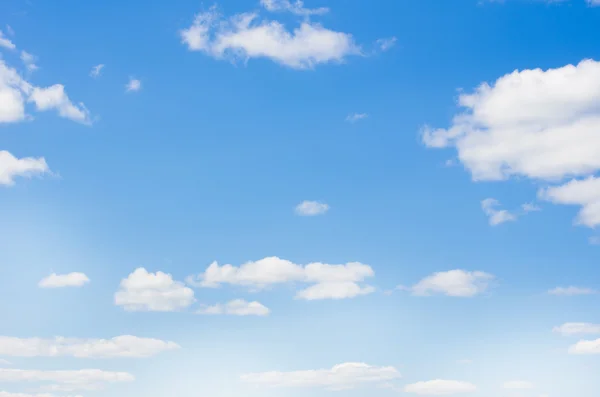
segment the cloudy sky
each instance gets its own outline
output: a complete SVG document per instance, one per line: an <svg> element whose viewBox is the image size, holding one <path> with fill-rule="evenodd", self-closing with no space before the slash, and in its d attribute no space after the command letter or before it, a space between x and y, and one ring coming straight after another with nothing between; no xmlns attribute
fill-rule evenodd
<svg viewBox="0 0 600 397"><path fill-rule="evenodd" d="M600 250L600 47L600 3L595 0L406 0L239 0L163 2L6 0L0 2L0 397L197 397L363 396L596 397L600 388Z"/></svg>

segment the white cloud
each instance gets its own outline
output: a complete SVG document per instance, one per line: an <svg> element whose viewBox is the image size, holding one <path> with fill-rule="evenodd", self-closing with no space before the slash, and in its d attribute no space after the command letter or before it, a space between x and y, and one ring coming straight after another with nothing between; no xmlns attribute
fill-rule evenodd
<svg viewBox="0 0 600 397"><path fill-rule="evenodd" d="M600 354L600 338L595 340L582 340L578 342L569 348L569 354L584 355Z"/></svg>
<svg viewBox="0 0 600 397"><path fill-rule="evenodd" d="M426 126L423 130L423 142L430 147L455 147L459 158L474 180L504 180L514 176L557 183L569 178L587 178L540 190L540 198L559 204L577 205L583 207L576 221L580 224L592 227L600 224L600 184L592 175L600 170L600 135L596 134L600 127L600 62L585 60L577 64L546 70L539 69L516 71L501 77L491 84L483 83L472 93L461 94L458 101L463 110L457 113L449 129L433 129Z"/></svg>
<svg viewBox="0 0 600 397"><path fill-rule="evenodd" d="M165 351L177 349L181 347L173 342L149 338L144 338L128 335L123 335L108 339L87 339L56 337L52 339L34 338L23 338L0 336L0 355L22 357L52 357L67 356L83 358L150 357Z"/></svg>
<svg viewBox="0 0 600 397"><path fill-rule="evenodd" d="M396 45L397 39L396 37L392 37L388 38L382 38L377 40L376 43L381 51L386 51L390 49Z"/></svg>
<svg viewBox="0 0 600 397"><path fill-rule="evenodd" d="M60 116L83 124L91 124L91 121L89 112L83 103L76 105L71 102L66 93L62 84L56 84L55 85L45 88L34 87L28 100L36 105L38 111L44 111L54 109L58 112Z"/></svg>
<svg viewBox="0 0 600 397"><path fill-rule="evenodd" d="M594 289L578 287L572 286L567 287L557 287L547 292L552 295L563 296L589 295L597 293Z"/></svg>
<svg viewBox="0 0 600 397"><path fill-rule="evenodd" d="M470 383L461 381L436 379L436 380L418 382L405 386L404 391L407 393L411 393L421 395L433 395L431 396L450 395L475 392L478 388L476 386Z"/></svg>
<svg viewBox="0 0 600 397"><path fill-rule="evenodd" d="M55 395L47 393L39 393L35 394L23 393L14 393L12 392L0 391L0 397L60 397ZM83 397L79 395L75 396L63 396L66 397Z"/></svg>
<svg viewBox="0 0 600 397"><path fill-rule="evenodd" d="M304 299L338 299L349 298L375 291L372 287L359 285L366 279L374 276L374 271L370 266L358 262L336 265L326 264L317 262L308 264L304 266L276 257L268 257L257 261L245 263L238 267L227 264L221 266L217 262L213 262L204 272L195 277L190 276L187 280L190 284L203 287L215 288L223 284L239 285L259 289L265 288L271 285L295 282L314 284L303 291L298 292L297 298Z"/></svg>
<svg viewBox="0 0 600 397"><path fill-rule="evenodd" d="M0 29L0 48L5 48L10 50L14 50L16 47L14 43L8 38L4 35L2 31Z"/></svg>
<svg viewBox="0 0 600 397"><path fill-rule="evenodd" d="M295 207L295 214L302 216L313 216L325 214L330 208L328 204L315 201L304 201Z"/></svg>
<svg viewBox="0 0 600 397"><path fill-rule="evenodd" d="M563 335L568 336L580 334L600 334L600 324L582 323L566 323L559 326L553 328L553 332L559 333Z"/></svg>
<svg viewBox="0 0 600 397"><path fill-rule="evenodd" d="M102 71L105 66L104 64L100 64L93 66L90 72L90 76L94 78L96 78L100 76Z"/></svg>
<svg viewBox="0 0 600 397"><path fill-rule="evenodd" d="M533 389L534 385L530 382L526 381L508 381L503 384L503 388L505 389L520 390Z"/></svg>
<svg viewBox="0 0 600 397"><path fill-rule="evenodd" d="M155 311L164 312L177 311L188 307L195 302L194 292L182 283L174 280L170 274L166 274L162 272L150 273L145 268L138 268L125 279L121 281L120 288L115 294L115 304L123 307L128 311Z"/></svg>
<svg viewBox="0 0 600 397"><path fill-rule="evenodd" d="M307 370L299 371L282 372L276 371L257 373L253 373L242 375L241 379L246 382L264 386L275 387L304 388L302 387L320 387L331 390L344 390L353 388L361 384L383 382L393 380L399 378L401 374L392 366L384 367L371 366L363 363L344 363L335 366L330 369Z"/></svg>
<svg viewBox="0 0 600 397"><path fill-rule="evenodd" d="M68 274L60 275L53 273L47 277L41 280L38 285L43 288L51 288L74 287L80 287L90 282L89 278L83 273L77 272L73 272Z"/></svg>
<svg viewBox="0 0 600 397"><path fill-rule="evenodd" d="M25 65L28 71L32 72L33 71L37 70L39 67L35 64L36 58L35 56L25 51L21 51L21 53L20 57L22 61Z"/></svg>
<svg viewBox="0 0 600 397"><path fill-rule="evenodd" d="M444 272L437 272L423 279L409 289L414 295L421 296L426 296L434 294L441 294L456 297L472 297L486 291L488 287L489 282L494 279L493 275L479 271L470 272L463 270L451 270Z"/></svg>
<svg viewBox="0 0 600 397"><path fill-rule="evenodd" d="M304 4L302 0L291 1L289 0L261 0L260 3L265 9L271 12L282 12L280 11L290 12L297 15L303 16L318 15L322 15L330 11L327 7L322 7L314 9L310 9L304 8Z"/></svg>
<svg viewBox="0 0 600 397"><path fill-rule="evenodd" d="M588 5L593 7L600 6L600 0L586 0L586 2Z"/></svg>
<svg viewBox="0 0 600 397"><path fill-rule="evenodd" d="M126 92L136 92L140 90L141 90L142 86L141 81L132 77L131 77L129 81L126 85Z"/></svg>
<svg viewBox="0 0 600 397"><path fill-rule="evenodd" d="M42 175L51 172L44 158L42 157L37 158L29 157L19 159L12 155L10 152L2 150L0 153L0 185L11 186L15 184L14 179L17 177L27 177L27 178L38 175Z"/></svg>
<svg viewBox="0 0 600 397"><path fill-rule="evenodd" d="M238 14L224 20L213 7L210 11L196 15L193 24L188 28L180 31L182 41L190 51L200 51L214 58L246 61L252 58L265 58L294 69L313 69L317 64L333 63L342 63L349 55L360 55L361 51L350 34L329 30L319 24L308 21L302 22L299 27L290 32L279 21L259 20L258 14L252 13ZM262 2L275 9L290 2L280 1ZM299 9L291 7L288 11Z"/></svg>
<svg viewBox="0 0 600 397"><path fill-rule="evenodd" d="M516 215L506 210L500 210L496 208L501 204L495 199L491 198L486 199L482 200L481 205L483 212L488 216L490 225L494 226L510 221L514 221L518 218Z"/></svg>
<svg viewBox="0 0 600 397"><path fill-rule="evenodd" d="M354 123L361 120L366 119L368 116L368 114L364 113L355 113L347 116L346 119L347 122Z"/></svg>
<svg viewBox="0 0 600 397"><path fill-rule="evenodd" d="M535 204L533 203L526 203L521 205L521 207L524 213L535 212L541 211L541 208Z"/></svg>
<svg viewBox="0 0 600 397"><path fill-rule="evenodd" d="M66 370L36 370L8 369L0 368L0 381L5 383L12 382L50 383L47 388L54 390L70 391L77 390L95 390L100 388L107 383L129 382L134 380L134 376L126 372L113 372L96 369Z"/></svg>
<svg viewBox="0 0 600 397"><path fill-rule="evenodd" d="M224 304L218 304L201 308L198 312L198 314L202 314L215 315L222 314L242 316L254 315L257 316L266 316L271 312L267 307L256 301L250 302L241 299L237 299Z"/></svg>

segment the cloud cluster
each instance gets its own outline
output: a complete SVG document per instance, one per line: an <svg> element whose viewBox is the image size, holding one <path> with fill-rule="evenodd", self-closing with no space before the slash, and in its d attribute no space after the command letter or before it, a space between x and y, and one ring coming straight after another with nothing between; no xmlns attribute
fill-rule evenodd
<svg viewBox="0 0 600 397"><path fill-rule="evenodd" d="M0 336L0 355L22 357L51 357L68 356L80 358L105 358L128 357L149 357L165 351L178 349L181 347L173 342L149 338L144 338L128 335L124 335L108 339L87 339L56 337L52 339L32 338L23 338Z"/></svg>
<svg viewBox="0 0 600 397"><path fill-rule="evenodd" d="M298 292L296 298L310 300L351 298L356 296L368 294L374 291L373 287L362 284L365 279L375 276L371 266L356 262L334 265L317 262L308 264L303 266L277 257L268 257L257 261L247 262L238 267L229 264L221 265L214 261L203 273L196 276L190 276L187 280L191 285L212 288L225 284L242 286L254 289L263 289L272 285L295 282L313 284L311 286Z"/></svg>
<svg viewBox="0 0 600 397"><path fill-rule="evenodd" d="M582 207L576 221L580 224L591 227L600 224L600 183L594 175L600 169L600 62L592 60L583 60L579 64L546 70L536 69L516 71L501 77L492 84L483 83L471 93L464 93L459 96L458 103L463 110L455 115L451 126L446 129L433 129L427 126L422 130L423 143L432 148L454 147L458 153L458 158L476 181L492 181L505 180L512 177L522 177L557 185L539 189L538 198L558 204L576 205ZM563 182L568 178L576 178L568 182Z"/></svg>

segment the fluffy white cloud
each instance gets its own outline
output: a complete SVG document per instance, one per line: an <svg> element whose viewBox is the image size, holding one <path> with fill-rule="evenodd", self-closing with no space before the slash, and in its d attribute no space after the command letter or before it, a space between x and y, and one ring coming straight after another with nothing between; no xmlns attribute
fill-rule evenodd
<svg viewBox="0 0 600 397"><path fill-rule="evenodd" d="M276 371L246 374L241 376L242 381L259 385L274 387L322 387L331 390L341 390L353 388L361 384L383 382L393 380L399 378L400 374L395 368L390 366L384 367L371 366L364 363L344 363L335 366L330 369L307 370L299 371L282 372Z"/></svg>
<svg viewBox="0 0 600 397"><path fill-rule="evenodd" d="M598 292L594 290L589 288L585 288L573 286L567 287L557 287L547 292L552 295L563 296L589 295L597 293Z"/></svg>
<svg viewBox="0 0 600 397"><path fill-rule="evenodd" d="M140 90L141 90L142 86L141 81L137 79L133 78L130 78L129 82L126 85L126 92L136 92Z"/></svg>
<svg viewBox="0 0 600 397"><path fill-rule="evenodd" d="M490 225L494 226L510 221L514 221L517 219L516 215L512 213L507 210L501 210L497 208L500 204L497 199L490 198L482 200L481 205L483 212L488 216Z"/></svg>
<svg viewBox="0 0 600 397"><path fill-rule="evenodd" d="M267 307L256 301L250 302L240 299L236 300L233 300L225 304L218 304L201 308L198 312L200 314L216 315L221 314L244 316L252 315L259 316L266 316L271 312Z"/></svg>
<svg viewBox="0 0 600 397"><path fill-rule="evenodd" d="M444 272L437 272L423 279L413 286L408 288L414 295L421 296L426 296L434 294L442 294L455 297L472 297L486 291L490 281L494 279L493 275L484 272L478 271L471 272L457 269Z"/></svg>
<svg viewBox="0 0 600 397"><path fill-rule="evenodd" d="M322 7L314 9L309 9L305 8L302 0L297 0L293 1L287 0L261 0L260 3L265 9L271 12L290 12L297 15L304 16L317 15L321 15L329 12L329 9L325 7Z"/></svg>
<svg viewBox="0 0 600 397"><path fill-rule="evenodd" d="M170 274L166 274L162 272L150 273L145 268L138 268L125 279L121 281L120 288L115 294L115 304L123 307L128 311L158 311L162 312L177 311L188 307L195 302L194 294L193 290L187 287L182 283L174 280Z"/></svg>
<svg viewBox="0 0 600 397"><path fill-rule="evenodd" d="M600 62L585 60L577 64L546 70L539 69L515 71L498 79L492 84L483 83L474 92L460 95L459 104L464 110L455 115L451 126L446 129L423 128L423 142L430 147L453 147L457 149L459 159L475 180L503 180L515 176L556 183L570 177L588 177L581 180L576 179L562 186L553 186L539 191L540 198L559 204L577 205L583 207L576 222L591 227L600 224L600 184L592 175L600 170L600 76Z"/></svg>
<svg viewBox="0 0 600 397"><path fill-rule="evenodd" d="M368 114L364 113L355 113L347 116L346 119L347 122L354 123L361 120L366 119L368 116Z"/></svg>
<svg viewBox="0 0 600 397"><path fill-rule="evenodd" d="M37 158L29 157L19 159L14 156L8 151L0 151L0 185L13 186L15 177L30 177L38 175L42 175L51 172L44 158L42 157Z"/></svg>
<svg viewBox="0 0 600 397"><path fill-rule="evenodd" d="M5 48L10 50L14 50L16 47L14 43L7 37L5 36L1 30L0 31L0 48Z"/></svg>
<svg viewBox="0 0 600 397"><path fill-rule="evenodd" d="M25 65L28 71L32 72L33 71L37 70L39 67L35 64L36 58L35 56L25 51L21 51L21 53L20 57L22 61Z"/></svg>
<svg viewBox="0 0 600 397"><path fill-rule="evenodd" d="M578 342L569 348L569 354L585 355L600 354L600 338L595 340L582 340Z"/></svg>
<svg viewBox="0 0 600 397"><path fill-rule="evenodd" d="M566 323L559 326L553 328L553 332L559 333L566 336L581 334L600 334L600 324L582 323Z"/></svg>
<svg viewBox="0 0 600 397"><path fill-rule="evenodd" d="M295 214L302 216L313 216L325 214L330 208L328 204L315 201L304 201L295 207Z"/></svg>
<svg viewBox="0 0 600 397"><path fill-rule="evenodd" d="M95 390L101 388L107 383L128 382L134 380L134 376L126 372L113 372L96 369L66 370L34 370L10 369L0 368L0 382L6 383L11 382L51 383L46 388L58 391L89 390Z"/></svg>
<svg viewBox="0 0 600 397"><path fill-rule="evenodd" d="M55 84L55 85L45 88L34 87L28 101L34 103L38 111L56 110L60 116L71 120L85 124L91 124L90 113L82 102L78 106L72 103L65 92L63 84Z"/></svg>
<svg viewBox="0 0 600 397"><path fill-rule="evenodd" d="M77 272L74 272L62 275L58 275L54 273L46 277L39 282L39 287L46 288L78 287L80 287L90 282L89 278L83 273Z"/></svg>
<svg viewBox="0 0 600 397"><path fill-rule="evenodd" d="M228 264L220 265L215 261L202 273L197 276L191 276L186 280L193 285L212 288L225 284L239 285L259 289L267 287L271 285L294 282L308 283L313 285L298 293L297 297L301 299L339 299L348 298L373 292L373 287L359 285L366 279L374 276L374 271L369 265L353 262L341 265L335 265L320 263L310 263L304 266L276 257L268 257L257 261L247 262L238 267Z"/></svg>
<svg viewBox="0 0 600 397"><path fill-rule="evenodd" d="M96 78L100 76L103 69L104 69L105 65L103 64L99 64L94 66L93 66L90 72L90 76L94 78Z"/></svg>
<svg viewBox="0 0 600 397"><path fill-rule="evenodd" d="M405 386L404 391L407 393L411 393L421 395L430 395L434 396L445 395L450 395L475 392L477 388L475 385L467 382L452 380L448 380L436 379L438 380L424 381L415 383Z"/></svg>
<svg viewBox="0 0 600 397"><path fill-rule="evenodd" d="M534 385L530 382L526 381L522 381L516 380L518 381L508 381L503 384L503 388L505 389L520 390L533 389Z"/></svg>
<svg viewBox="0 0 600 397"><path fill-rule="evenodd" d="M104 358L127 357L150 357L165 351L178 349L181 347L173 342L149 338L144 338L128 335L124 335L108 339L87 339L56 337L51 339L35 338L23 338L0 336L0 355L23 357L47 357L70 356L80 358Z"/></svg>
<svg viewBox="0 0 600 397"><path fill-rule="evenodd" d="M192 51L201 51L208 55L217 59L241 59L245 61L252 58L266 58L283 65L297 69L310 69L319 64L335 62L342 63L349 55L360 55L361 51L350 34L329 30L319 24L308 21L302 22L299 27L290 32L278 21L259 20L258 14L252 13L238 14L223 20L213 7L210 11L196 15L193 24L188 28L180 31L182 42ZM304 9L286 6L289 2L279 0L277 1L263 1L263 5L273 10L284 9L290 11Z"/></svg>

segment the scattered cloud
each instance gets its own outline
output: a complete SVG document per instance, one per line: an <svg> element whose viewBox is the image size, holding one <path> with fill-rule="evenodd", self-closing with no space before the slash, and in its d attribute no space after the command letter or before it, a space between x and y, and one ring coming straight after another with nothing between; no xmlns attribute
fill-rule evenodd
<svg viewBox="0 0 600 397"><path fill-rule="evenodd" d="M83 273L77 272L73 272L68 274L60 275L53 273L47 277L41 280L38 285L43 288L51 288L74 287L81 287L90 282L89 278Z"/></svg>
<svg viewBox="0 0 600 397"><path fill-rule="evenodd" d="M115 294L115 304L122 307L128 311L152 311L165 312L178 311L186 308L195 302L194 294L193 290L187 287L183 283L173 280L172 275L161 272L149 273L145 268L138 268L125 279L122 280L119 289Z"/></svg>
<svg viewBox="0 0 600 397"><path fill-rule="evenodd" d="M404 391L407 393L411 393L419 395L429 395L433 396L450 395L475 392L477 389L476 385L466 382L453 380L449 380L435 379L437 380L424 381L411 384L404 387Z"/></svg>
<svg viewBox="0 0 600 397"><path fill-rule="evenodd" d="M526 203L521 205L521 207L524 213L535 212L541 211L541 208L535 204L533 203Z"/></svg>
<svg viewBox="0 0 600 397"><path fill-rule="evenodd" d="M292 31L288 31L284 25L277 21L261 20L257 13L244 13L235 15L229 18L222 18L214 7L207 12L197 14L191 26L180 31L182 42L191 51L199 51L216 59L241 60L245 62L253 58L265 58L294 69L311 69L320 64L344 62L347 57L353 55L361 55L360 47L354 42L352 35L327 29L321 25L306 20ZM262 1L264 8L274 11L306 12L301 2L278 1Z"/></svg>
<svg viewBox="0 0 600 397"><path fill-rule="evenodd" d="M479 271L470 272L463 270L451 270L444 272L437 272L423 279L413 286L409 288L403 287L398 287L401 289L406 289L412 292L413 295L420 296L427 296L435 294L441 294L454 297L472 297L481 294L487 290L490 281L494 279L493 275Z"/></svg>
<svg viewBox="0 0 600 397"><path fill-rule="evenodd" d="M82 102L78 106L72 103L68 97L64 89L64 86L60 84L55 84L55 85L45 88L34 87L28 101L33 102L36 106L38 111L44 111L53 109L57 111L60 116L81 123L91 125L90 113Z"/></svg>
<svg viewBox="0 0 600 397"><path fill-rule="evenodd" d="M368 114L364 113L355 113L347 116L345 120L348 122L352 123L356 123L358 121L368 118Z"/></svg>
<svg viewBox="0 0 600 397"><path fill-rule="evenodd" d="M360 285L367 278L374 277L374 271L370 266L358 262L336 265L326 264L317 262L308 264L304 266L276 257L269 257L256 261L247 262L238 267L227 264L221 266L217 262L213 262L204 272L196 276L188 277L187 282L192 285L203 287L214 288L224 284L244 286L254 289L263 289L272 285L295 282L313 284L307 288L298 292L296 298L310 300L323 299L340 299L349 298L370 293L374 291L373 287Z"/></svg>
<svg viewBox="0 0 600 397"><path fill-rule="evenodd" d="M141 81L132 77L131 77L129 81L126 85L126 92L136 92L140 90L141 90L142 86Z"/></svg>
<svg viewBox="0 0 600 397"><path fill-rule="evenodd" d="M31 157L21 158L17 158L9 152L2 150L0 153L0 185L9 186L14 185L16 177L22 177L29 178L35 176L40 176L51 172L44 158L43 157L35 158Z"/></svg>
<svg viewBox="0 0 600 397"><path fill-rule="evenodd" d="M593 355L600 354L600 338L595 340L582 340L578 342L569 348L569 353L577 355Z"/></svg>
<svg viewBox="0 0 600 397"><path fill-rule="evenodd" d="M0 31L0 48L3 48L11 50L17 49L14 43L7 37L5 36L1 30Z"/></svg>
<svg viewBox="0 0 600 397"><path fill-rule="evenodd" d="M557 287L547 292L552 295L563 296L589 295L598 293L594 289L578 287L572 286L567 287Z"/></svg>
<svg viewBox="0 0 600 397"><path fill-rule="evenodd" d="M533 389L534 385L530 382L526 381L508 381L503 384L503 389L522 390Z"/></svg>
<svg viewBox="0 0 600 397"><path fill-rule="evenodd" d="M66 370L34 370L10 369L0 368L0 382L7 383L19 382L36 383L49 383L48 388L57 391L94 390L102 388L106 383L129 382L134 380L134 376L126 372L113 372L96 369Z"/></svg>
<svg viewBox="0 0 600 397"><path fill-rule="evenodd" d="M94 66L93 66L90 72L90 76L94 78L96 78L100 76L105 66L104 64L99 64Z"/></svg>
<svg viewBox="0 0 600 397"><path fill-rule="evenodd" d="M548 70L534 69L517 71L504 75L491 84L483 83L471 93L460 94L458 102L461 109L455 116L449 128L433 129L427 126L422 131L423 142L431 148L453 147L457 150L459 159L475 181L505 180L516 176L557 185L540 189L539 198L558 204L578 205L582 208L576 220L579 224L591 227L600 224L600 184L592 174L600 170L600 139L597 132L600 128L600 63L593 60L584 60L577 64ZM566 178L576 178L566 184L560 185Z"/></svg>
<svg viewBox="0 0 600 397"><path fill-rule="evenodd" d="M23 338L0 336L0 355L20 357L50 357L69 356L79 358L133 358L150 357L165 351L179 349L180 346L172 342L149 338L144 338L128 335L124 335L108 339L87 339L56 337L51 339L35 338Z"/></svg>
<svg viewBox="0 0 600 397"><path fill-rule="evenodd" d="M304 8L303 1L299 0L294 1L286 0L261 0L260 3L265 9L271 12L290 12L297 15L307 17L311 15L322 15L329 12L329 9L325 7L322 7L314 9L310 9Z"/></svg>
<svg viewBox="0 0 600 397"><path fill-rule="evenodd" d="M396 37L391 37L389 38L382 38L377 40L376 43L380 50L384 52L389 50L390 49L396 45L397 39Z"/></svg>
<svg viewBox="0 0 600 397"><path fill-rule="evenodd" d="M563 335L568 336L583 334L600 334L600 324L582 323L566 323L559 326L553 328L553 332L559 333Z"/></svg>
<svg viewBox="0 0 600 397"><path fill-rule="evenodd" d="M223 314L241 316L246 316L250 315L259 316L266 316L271 312L267 307L256 301L250 302L240 299L236 300L233 300L225 304L218 304L211 306L205 306L198 311L198 314L217 315Z"/></svg>
<svg viewBox="0 0 600 397"><path fill-rule="evenodd" d="M302 216L313 216L325 214L330 208L328 204L315 201L304 201L295 207L295 214Z"/></svg>
<svg viewBox="0 0 600 397"><path fill-rule="evenodd" d="M364 384L370 384L388 381L400 378L400 374L396 368L390 366L384 367L373 366L363 363L349 363L339 364L330 369L307 370L299 371L282 372L276 371L246 374L241 376L242 381L268 387L309 388L316 387L331 390L345 390L354 388L359 385Z"/></svg>
<svg viewBox="0 0 600 397"><path fill-rule="evenodd" d="M489 219L489 224L492 226L496 226L503 223L511 221L515 221L518 217L516 215L506 210L500 210L496 208L501 204L496 199L490 198L482 200L481 205L482 209Z"/></svg>
<svg viewBox="0 0 600 397"><path fill-rule="evenodd" d="M26 68L29 72L33 72L39 68L35 63L37 58L33 55L25 51L21 51L21 53L20 57Z"/></svg>

